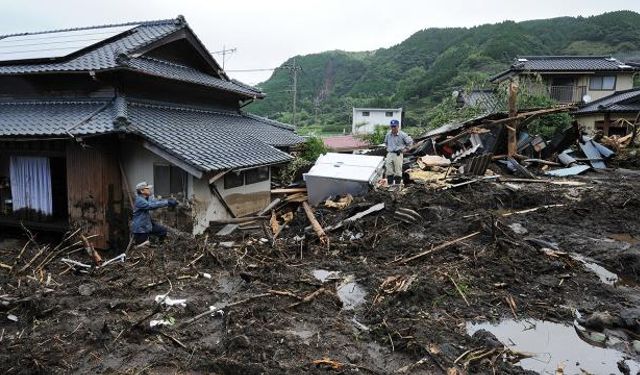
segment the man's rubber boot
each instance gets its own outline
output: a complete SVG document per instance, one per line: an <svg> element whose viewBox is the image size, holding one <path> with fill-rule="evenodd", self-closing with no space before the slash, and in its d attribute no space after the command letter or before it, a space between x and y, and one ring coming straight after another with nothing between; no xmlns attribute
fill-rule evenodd
<svg viewBox="0 0 640 375"><path fill-rule="evenodd" d="M395 176L394 179L396 185L398 185L402 184L402 177L400 176Z"/></svg>
<svg viewBox="0 0 640 375"><path fill-rule="evenodd" d="M387 180L388 186L389 186L393 185L394 181L394 176L387 176Z"/></svg>

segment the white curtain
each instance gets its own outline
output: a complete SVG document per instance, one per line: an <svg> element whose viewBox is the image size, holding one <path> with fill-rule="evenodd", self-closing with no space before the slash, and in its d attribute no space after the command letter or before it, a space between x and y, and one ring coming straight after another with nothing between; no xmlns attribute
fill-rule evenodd
<svg viewBox="0 0 640 375"><path fill-rule="evenodd" d="M32 209L44 215L52 215L52 200L51 177L49 159L45 157L10 156L10 178L13 206L13 210L17 211L21 209Z"/></svg>

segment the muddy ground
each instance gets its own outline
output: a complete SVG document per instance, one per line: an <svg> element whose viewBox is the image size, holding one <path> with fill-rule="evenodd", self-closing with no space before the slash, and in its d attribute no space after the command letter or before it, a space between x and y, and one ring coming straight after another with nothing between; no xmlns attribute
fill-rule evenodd
<svg viewBox="0 0 640 375"><path fill-rule="evenodd" d="M471 337L466 329L470 324L505 320L557 322L572 328L575 321L592 330L623 338L612 343L591 342L614 349L627 362L603 361L608 373L632 372L640 357L632 342L640 337L640 177L612 172L593 173L571 179L585 183L581 186L486 181L436 193L414 185L397 192L375 191L343 210L317 208L316 217L325 227L383 201L387 208L331 233L329 246L322 245L312 232L301 238L308 223L303 211L294 209L294 220L274 239L263 232L237 232L229 238L201 237L195 240L173 237L160 247L130 250L125 262L83 272L74 270L58 259L64 257L90 264L84 251L70 252L56 242L28 265L45 244L36 238L16 260L25 240L3 240L0 261L14 268L0 267L0 367L5 374L65 373L138 374L142 373L239 374L357 373L390 374L529 373L516 362L524 354L482 330ZM618 281L602 280L569 253L584 255L618 276ZM416 224L399 223L392 214L400 207L416 210L424 219ZM155 303L156 296L187 300L185 307ZM554 373L559 364L548 359L544 372ZM433 248L434 252L407 262L411 256ZM437 246L471 234L469 238L445 247ZM163 320L171 325L150 327L150 321ZM59 255L41 265L52 252ZM102 254L106 259L118 252Z"/></svg>

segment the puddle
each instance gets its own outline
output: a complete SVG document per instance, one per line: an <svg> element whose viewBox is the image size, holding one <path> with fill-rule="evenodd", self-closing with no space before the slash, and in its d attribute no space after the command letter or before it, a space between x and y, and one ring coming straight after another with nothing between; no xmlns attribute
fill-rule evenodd
<svg viewBox="0 0 640 375"><path fill-rule="evenodd" d="M323 283L327 281L328 280L335 279L339 278L340 272L338 271L331 271L320 269L316 270L313 270L312 273L315 278Z"/></svg>
<svg viewBox="0 0 640 375"><path fill-rule="evenodd" d="M356 282L350 281L348 277L337 289L337 294L339 298L343 304L343 309L348 310L352 310L364 303L366 295L366 291L359 286Z"/></svg>
<svg viewBox="0 0 640 375"><path fill-rule="evenodd" d="M551 322L534 320L524 321L506 320L496 325L485 323L477 324L467 323L467 332L471 335L480 329L484 329L492 333L504 344L508 347L515 350L535 354L530 358L522 359L518 364L525 369L536 371L542 374L555 374L559 364L564 364L564 374L579 374L585 372L597 374L619 373L617 363L624 359L624 354L614 349L597 347L590 344L580 339L573 327ZM633 375L640 370L640 363L632 360L625 360Z"/></svg>

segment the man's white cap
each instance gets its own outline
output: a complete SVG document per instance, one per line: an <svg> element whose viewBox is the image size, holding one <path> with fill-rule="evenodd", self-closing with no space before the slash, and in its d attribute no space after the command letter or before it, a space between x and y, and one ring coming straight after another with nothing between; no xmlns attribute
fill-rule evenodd
<svg viewBox="0 0 640 375"><path fill-rule="evenodd" d="M146 181L142 181L144 182L141 182L136 185L136 189L137 191L141 190L145 188L150 188L150 189L154 186L152 185L148 185Z"/></svg>

